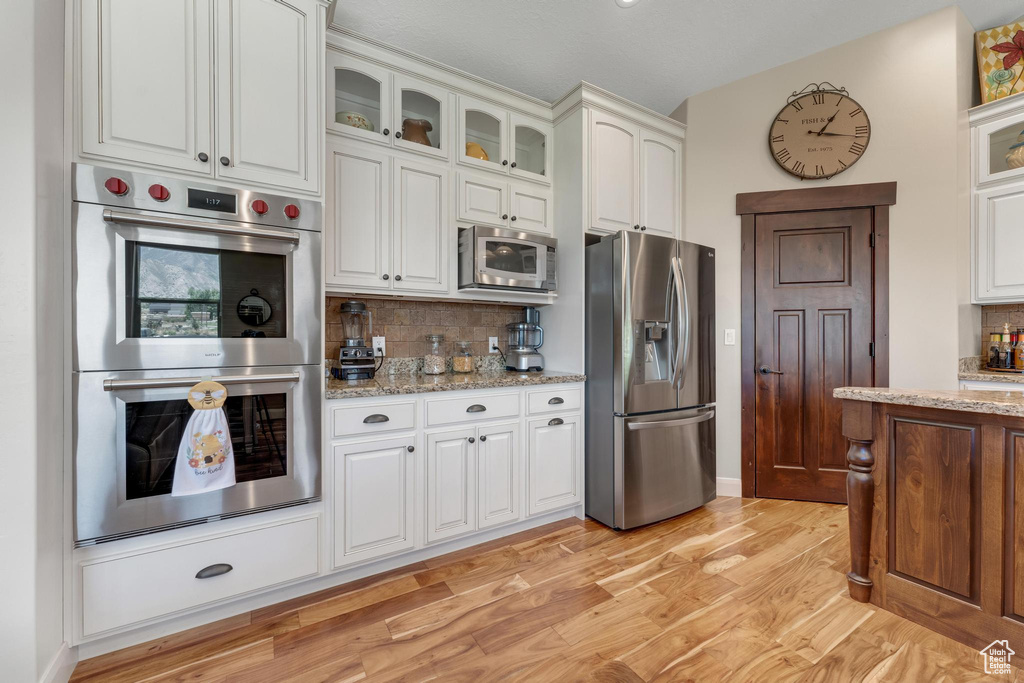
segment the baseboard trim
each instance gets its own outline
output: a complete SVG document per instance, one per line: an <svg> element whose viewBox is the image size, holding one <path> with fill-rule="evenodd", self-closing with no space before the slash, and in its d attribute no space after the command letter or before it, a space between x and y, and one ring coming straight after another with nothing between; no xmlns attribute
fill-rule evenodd
<svg viewBox="0 0 1024 683"><path fill-rule="evenodd" d="M62 642L61 645L50 664L40 678L38 683L67 683L71 676L77 663L77 659L76 652L68 646L67 642Z"/></svg>
<svg viewBox="0 0 1024 683"><path fill-rule="evenodd" d="M718 477L716 483L716 491L718 496L737 497L741 497L742 493L742 486L741 479L737 478L728 478Z"/></svg>

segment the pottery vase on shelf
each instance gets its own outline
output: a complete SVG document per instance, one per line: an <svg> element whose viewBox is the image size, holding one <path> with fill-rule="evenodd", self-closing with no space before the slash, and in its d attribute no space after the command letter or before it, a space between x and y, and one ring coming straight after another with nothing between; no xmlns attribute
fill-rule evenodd
<svg viewBox="0 0 1024 683"><path fill-rule="evenodd" d="M374 128L372 122L363 115L357 112L349 111L336 112L336 122L338 123L373 132Z"/></svg>
<svg viewBox="0 0 1024 683"><path fill-rule="evenodd" d="M475 158L486 161L489 161L489 156L481 145L475 142L466 142L466 157Z"/></svg>
<svg viewBox="0 0 1024 683"><path fill-rule="evenodd" d="M426 132L432 131L432 125L427 119L404 119L402 126L402 136L404 140L429 146L432 146Z"/></svg>
<svg viewBox="0 0 1024 683"><path fill-rule="evenodd" d="M1009 169L1014 169L1024 167L1024 130L1018 135L1016 144L1010 146L1005 158L1006 164Z"/></svg>

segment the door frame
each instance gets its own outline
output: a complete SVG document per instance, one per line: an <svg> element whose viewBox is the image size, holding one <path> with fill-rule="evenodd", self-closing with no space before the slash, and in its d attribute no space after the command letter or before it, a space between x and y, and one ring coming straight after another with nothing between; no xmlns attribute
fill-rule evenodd
<svg viewBox="0 0 1024 683"><path fill-rule="evenodd" d="M743 193L736 194L736 212L741 218L741 368L741 496L755 498L756 455L755 372L755 307L756 285L755 260L755 220L758 215L844 209L866 208L872 210L873 260L873 317L875 352L873 386L887 386L889 378L889 207L896 203L896 181L856 185Z"/></svg>

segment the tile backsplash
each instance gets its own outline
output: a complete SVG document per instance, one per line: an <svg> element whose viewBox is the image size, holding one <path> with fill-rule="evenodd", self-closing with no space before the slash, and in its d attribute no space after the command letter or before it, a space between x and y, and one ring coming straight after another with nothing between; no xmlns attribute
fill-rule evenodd
<svg viewBox="0 0 1024 683"><path fill-rule="evenodd" d="M991 333L1002 333L1004 325L1008 323L1011 331L1016 331L1017 328L1024 328L1024 304L1005 304L997 305L982 306L982 347L986 347Z"/></svg>
<svg viewBox="0 0 1024 683"><path fill-rule="evenodd" d="M326 333L325 356L328 360L338 358L343 335L340 323L340 306L344 301L352 299L365 303L373 316L373 335L386 337L387 356L393 358L410 358L424 355L426 348L425 336L429 334L444 334L447 355L454 350L456 341L471 341L474 356L488 356L487 340L489 336L497 336L500 348L505 349L507 338L505 324L523 321L522 306L455 302L412 301L400 299L375 299L364 297L328 297L326 304Z"/></svg>

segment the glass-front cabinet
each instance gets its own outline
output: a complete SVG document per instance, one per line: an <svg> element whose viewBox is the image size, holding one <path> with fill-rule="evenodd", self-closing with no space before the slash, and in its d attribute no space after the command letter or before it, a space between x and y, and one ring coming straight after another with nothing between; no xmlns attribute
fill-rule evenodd
<svg viewBox="0 0 1024 683"><path fill-rule="evenodd" d="M513 113L494 105L468 97L459 97L459 135L457 159L462 164L535 181L550 184L550 174L552 154L552 126L544 121Z"/></svg>
<svg viewBox="0 0 1024 683"><path fill-rule="evenodd" d="M977 126L977 182L980 184L1024 175L1024 112L1019 112Z"/></svg>
<svg viewBox="0 0 1024 683"><path fill-rule="evenodd" d="M394 137L394 145L409 151L448 159L448 146L446 123L448 119L448 92L413 78L396 75L394 79L395 128Z"/></svg>
<svg viewBox="0 0 1024 683"><path fill-rule="evenodd" d="M512 136L511 159L508 171L515 176L550 184L552 163L552 125L530 118L515 114L510 114L510 127Z"/></svg>

